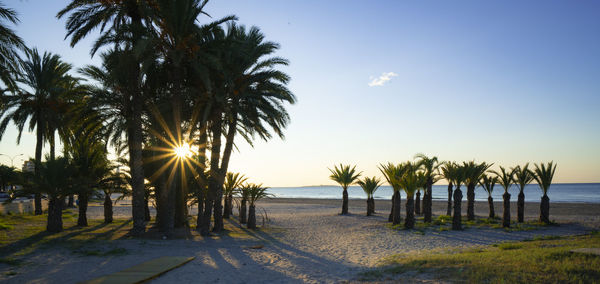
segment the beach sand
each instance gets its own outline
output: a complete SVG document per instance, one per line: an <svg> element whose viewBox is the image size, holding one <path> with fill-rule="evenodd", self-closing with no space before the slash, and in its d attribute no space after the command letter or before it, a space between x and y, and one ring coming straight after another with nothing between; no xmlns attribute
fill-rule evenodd
<svg viewBox="0 0 600 284"><path fill-rule="evenodd" d="M394 230L386 226L390 207L390 200L376 200L376 216L364 216L366 204L365 200L350 200L350 215L340 216L341 200L297 199L272 199L258 202L257 212L267 211L268 221L265 228L245 234L203 238L196 236L191 238L170 240L140 239L117 240L98 244L127 250L127 254L111 256L82 256L73 254L71 250L59 246L34 252L28 260L28 264L16 269L17 274L13 276L0 275L0 281L8 283L76 283L119 271L142 262L162 256L196 256L194 261L154 279L151 283L333 283L356 280L357 274L377 265L382 258L399 253L420 253L438 250L451 250L514 240L522 240L547 235L571 235L582 234L600 228L600 204L589 204L551 203L551 218L561 224L535 230L508 232L501 229L468 229L461 231L427 231L423 234L402 230ZM539 213L539 203L526 203L526 220L536 220ZM115 207L115 218L130 217L130 208L125 204ZM434 215L445 214L446 201L434 201ZM487 217L487 202L476 202L476 215ZM102 206L90 206L89 218L102 218ZM432 282L428 275L418 275L413 281ZM516 203L511 204L512 216L516 219ZM502 209L500 202L496 203L496 213L501 215ZM235 220L227 221L229 226L239 226ZM0 265L0 273L8 270L7 265ZM263 216L257 216L258 225L263 224ZM462 209L466 214L466 202ZM195 214L194 207L190 213Z"/></svg>

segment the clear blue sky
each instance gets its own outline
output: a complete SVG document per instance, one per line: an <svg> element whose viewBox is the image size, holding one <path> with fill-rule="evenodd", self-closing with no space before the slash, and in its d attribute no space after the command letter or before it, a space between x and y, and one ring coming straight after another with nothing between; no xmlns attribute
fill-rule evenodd
<svg viewBox="0 0 600 284"><path fill-rule="evenodd" d="M368 175L378 175L377 163L406 161L419 152L437 156L443 160L469 160L486 161L509 167L526 162L558 161L556 182L600 182L600 2L594 1L272 1L211 1L205 10L215 18L235 13L242 24L259 26L269 39L281 44L279 55L290 59L291 65L285 69L293 79L289 87L298 96L298 103L289 108L292 120L284 140L275 139L267 143L257 142L254 149L242 142L232 158L231 169L245 173L255 182L262 182L270 186L291 186L329 184L327 168L337 163L351 163ZM64 39L64 22L53 17L68 1L27 0L5 3L19 12L22 22L16 29L29 45L60 54L67 61L78 67L99 61L89 56L90 39L71 49ZM0 153L23 153L33 157L34 142L33 135L24 136L21 146L15 146L16 131L9 129L0 143ZM11 163L4 157L0 157L0 162ZM385 73L388 80L378 80Z"/></svg>

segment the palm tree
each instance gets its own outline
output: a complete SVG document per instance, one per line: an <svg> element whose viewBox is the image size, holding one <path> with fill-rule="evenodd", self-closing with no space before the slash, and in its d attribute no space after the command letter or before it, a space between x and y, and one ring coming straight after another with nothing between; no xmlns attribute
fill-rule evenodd
<svg viewBox="0 0 600 284"><path fill-rule="evenodd" d="M244 186L243 186L239 188L239 193L241 197L240 203L239 214L239 218L240 224L246 224L247 222L247 204L249 197L249 188Z"/></svg>
<svg viewBox="0 0 600 284"><path fill-rule="evenodd" d="M462 183L464 183L466 178L466 170L464 166L457 165L454 169L454 171L452 175L452 179L455 186L456 187L453 194L454 203L454 207L452 229L455 230L462 230L462 218L461 214L462 200L463 195L460 188Z"/></svg>
<svg viewBox="0 0 600 284"><path fill-rule="evenodd" d="M404 228L409 229L414 228L415 221L414 208L414 196L415 192L420 185L423 181L423 179L419 177L418 169L418 165L412 163L409 161L404 164L405 171L403 175L398 181L399 185L405 192L407 196L406 207L406 216L404 226Z"/></svg>
<svg viewBox="0 0 600 284"><path fill-rule="evenodd" d="M421 187L417 188L417 189L415 201L415 215L421 215ZM425 206L424 202L425 203L426 202L424 198L423 202L423 206Z"/></svg>
<svg viewBox="0 0 600 284"><path fill-rule="evenodd" d="M423 206L424 222L429 223L432 219L432 185L438 180L438 176L437 172L440 165L436 156L431 157L431 158L423 154L418 154L414 157L418 159L419 166L423 168L424 172L425 180L425 186L423 200Z"/></svg>
<svg viewBox="0 0 600 284"><path fill-rule="evenodd" d="M144 76L141 65L143 53L139 52L147 43L144 38L148 31L144 24L150 24L149 16L151 9L148 1L127 0L123 1L105 1L101 0L91 1L71 0L73 1L57 14L58 19L69 14L66 24L67 33L66 37L71 37L71 46L75 45L93 31L99 28L101 33L91 51L92 55L101 47L107 44L112 44L120 50L129 51L129 56L121 58L128 64L127 72L121 72L123 81L128 79L129 83L120 89L125 99L123 103L128 112L125 118L128 146L129 147L132 195L133 235L139 235L145 231L145 216L144 207L145 191L142 155L143 132L142 127L142 113L144 105L143 93L139 84L143 80Z"/></svg>
<svg viewBox="0 0 600 284"><path fill-rule="evenodd" d="M401 196L400 191L402 188L399 183L400 178L402 177L406 168L401 164L395 165L391 163L386 164L388 165L380 164L379 168L382 173L390 186L392 186L394 193L392 197L392 207L390 215L389 221L396 225L400 223L401 219Z"/></svg>
<svg viewBox="0 0 600 284"><path fill-rule="evenodd" d="M527 163L522 167L518 166L512 169L515 174L515 181L519 187L519 191L517 205L517 210L518 222L520 223L524 222L524 213L525 199L524 190L525 186L534 180L535 174L530 170L528 168L529 163Z"/></svg>
<svg viewBox="0 0 600 284"><path fill-rule="evenodd" d="M475 188L481 177L485 172L493 164L487 164L484 162L480 164L471 161L469 162L463 162L463 168L465 172L465 184L467 187L467 199L468 203L467 210L467 219L471 221L475 219L474 207L475 201Z"/></svg>
<svg viewBox="0 0 600 284"><path fill-rule="evenodd" d="M49 199L47 223L47 231L55 233L63 231L62 214L63 205L62 204L65 197L73 192L72 184L73 170L72 166L67 158L61 157L50 159L47 156L47 160L39 165L39 172L37 172L31 182L25 185L25 187L35 187L40 192L47 194Z"/></svg>
<svg viewBox="0 0 600 284"><path fill-rule="evenodd" d="M331 173L330 179L336 182L342 186L343 190L343 199L342 210L341 215L348 214L348 195L347 188L356 181L359 177L361 173L356 173L355 166L350 169L350 165L342 165L341 163L339 167L336 165L333 170L329 169Z"/></svg>
<svg viewBox="0 0 600 284"><path fill-rule="evenodd" d="M510 199L511 195L508 192L509 188L514 182L514 171L508 171L500 165L500 172L492 171L498 178L499 184L504 188L503 201L503 227L510 228Z"/></svg>
<svg viewBox="0 0 600 284"><path fill-rule="evenodd" d="M488 194L489 216L489 218L495 218L495 213L494 208L493 199L492 195L494 187L498 180L498 176L489 176L485 174L481 176L481 180L479 182L480 184Z"/></svg>
<svg viewBox="0 0 600 284"><path fill-rule="evenodd" d="M16 169L14 167L10 167L5 165L0 165L0 192L6 191L6 187L16 181L17 173Z"/></svg>
<svg viewBox="0 0 600 284"><path fill-rule="evenodd" d="M555 173L556 168L556 164L551 161L545 165L542 163L539 165L535 163L535 179L544 193L541 199L540 210L540 221L548 224L550 223L549 214L550 205L549 200L547 193L551 185L553 177Z"/></svg>
<svg viewBox="0 0 600 284"><path fill-rule="evenodd" d="M239 188L247 179L243 174L237 173L228 172L225 179L224 186L224 190L223 190L225 198L225 202L223 218L228 219L232 213L233 196L237 188Z"/></svg>
<svg viewBox="0 0 600 284"><path fill-rule="evenodd" d="M72 79L68 74L72 66L62 61L58 55L54 55L46 52L41 57L37 49L26 51L27 59L21 63L24 75L17 81L28 88L19 90L18 94L2 96L2 103L3 107L0 111L0 139L4 133L9 122L12 121L16 126L18 130L17 143L20 143L21 136L27 122L29 131L36 129L36 138L35 161L36 169L41 164L43 141L50 141L51 149L51 158L54 158L54 150L53 133L64 120L60 118L68 109L68 105L64 99L67 88L72 86ZM35 193L35 215L42 215L41 200L41 194Z"/></svg>
<svg viewBox="0 0 600 284"><path fill-rule="evenodd" d="M447 187L448 192L447 211L446 215L451 216L452 214L452 204L453 184L454 176L455 176L458 165L454 162L444 162L442 166L441 167L441 176L448 181L448 189Z"/></svg>
<svg viewBox="0 0 600 284"><path fill-rule="evenodd" d="M367 216L370 216L375 213L375 207L374 198L373 196L375 192L379 187L381 183L380 179L376 177L366 177L361 180L360 180L356 183L359 184L363 190L367 195Z"/></svg>
<svg viewBox="0 0 600 284"><path fill-rule="evenodd" d="M247 228L252 229L256 229L256 216L255 203L259 200L266 197L271 196L267 192L268 187L265 187L261 184L246 184L244 187L248 194L249 208L248 217Z"/></svg>
<svg viewBox="0 0 600 284"><path fill-rule="evenodd" d="M6 21L13 24L17 24L19 20L15 11L5 7L0 2L0 79L8 89L15 89L15 75L19 73L19 59L18 50L25 50L26 48L22 39L16 35L14 31L5 24Z"/></svg>

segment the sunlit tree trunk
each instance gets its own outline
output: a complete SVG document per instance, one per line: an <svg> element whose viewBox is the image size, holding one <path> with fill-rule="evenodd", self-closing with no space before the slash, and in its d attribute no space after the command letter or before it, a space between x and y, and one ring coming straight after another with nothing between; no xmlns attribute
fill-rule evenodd
<svg viewBox="0 0 600 284"><path fill-rule="evenodd" d="M519 224L524 222L524 214L525 198L523 190L521 190L518 195L517 208L517 214Z"/></svg>
<svg viewBox="0 0 600 284"><path fill-rule="evenodd" d="M256 229L256 220L255 205L251 204L249 207L248 217L247 228L250 229Z"/></svg>
<svg viewBox="0 0 600 284"><path fill-rule="evenodd" d="M415 205L414 201L414 197L410 196L407 196L406 207L406 216L404 224L404 228L409 229L415 228L414 227L415 222L415 218L414 209Z"/></svg>
<svg viewBox="0 0 600 284"><path fill-rule="evenodd" d="M489 218L495 218L495 213L493 199L490 195L488 198L489 212Z"/></svg>
<svg viewBox="0 0 600 284"><path fill-rule="evenodd" d="M453 186L451 182L448 185L448 193L447 210L447 214L445 215L451 216L452 214L452 200Z"/></svg>
<svg viewBox="0 0 600 284"><path fill-rule="evenodd" d="M471 221L475 219L474 209L475 197L475 183L469 183L467 187L467 197L468 201L467 212L467 218L470 222Z"/></svg>
<svg viewBox="0 0 600 284"><path fill-rule="evenodd" d="M550 205L549 201L549 197L545 194L544 194L541 200L540 207L540 222L543 222L547 224L550 224L549 213Z"/></svg>
<svg viewBox="0 0 600 284"><path fill-rule="evenodd" d="M424 197L424 201L425 205L423 206L424 222L429 223L432 221L432 186L433 182L432 180L428 180L426 186Z"/></svg>
<svg viewBox="0 0 600 284"><path fill-rule="evenodd" d="M458 186L454 191L454 196L453 194L454 202L454 211L452 227L453 230L462 230L461 210L461 206L462 198L463 197L462 192Z"/></svg>
<svg viewBox="0 0 600 284"><path fill-rule="evenodd" d="M347 188L343 188L343 197L342 210L341 214L343 215L348 214L348 193Z"/></svg>
<svg viewBox="0 0 600 284"><path fill-rule="evenodd" d="M503 195L503 227L510 227L510 199L511 195L507 192L506 191Z"/></svg>
<svg viewBox="0 0 600 284"><path fill-rule="evenodd" d="M35 159L35 174L38 178L40 174L43 142L43 135L44 131L43 127L43 123L41 120L39 113L38 114L38 120L36 128L37 132L36 140ZM35 215L42 215L42 207L41 194L37 188L34 197L34 209Z"/></svg>
<svg viewBox="0 0 600 284"><path fill-rule="evenodd" d="M392 221L393 225L395 225L400 224L401 220L401 195L399 191L398 192L394 201L393 209L393 216ZM415 209L413 208L412 208L413 210Z"/></svg>

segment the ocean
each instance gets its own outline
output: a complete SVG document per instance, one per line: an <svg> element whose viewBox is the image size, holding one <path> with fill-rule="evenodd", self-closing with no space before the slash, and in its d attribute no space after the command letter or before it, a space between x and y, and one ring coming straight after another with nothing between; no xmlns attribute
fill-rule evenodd
<svg viewBox="0 0 600 284"><path fill-rule="evenodd" d="M600 203L600 183L573 183L565 184L552 184L548 192L549 197L551 202ZM305 198L328 199L341 199L342 195L342 188L339 186L308 186L304 187L273 187L268 189L268 192L272 194L277 198ZM530 184L525 187L524 192L526 201L539 202L543 192L537 184ZM432 189L433 199L442 200L447 200L447 185L434 185ZM374 199L391 199L393 191L390 186L382 186L375 192ZM349 199L365 199L366 195L359 186L352 186L348 188ZM487 201L488 193L481 187L477 187L475 191L477 201ZM500 185L495 185L492 196L495 201L501 201L504 190ZM514 185L509 190L512 200L517 201L518 187ZM466 186L460 186L463 193L463 200L466 200ZM402 198L405 199L406 195L402 191Z"/></svg>

